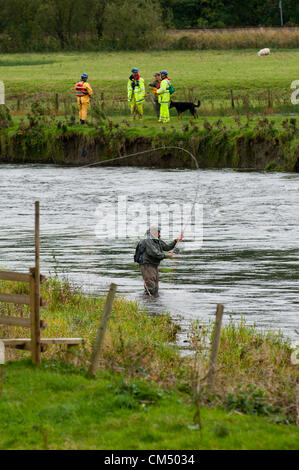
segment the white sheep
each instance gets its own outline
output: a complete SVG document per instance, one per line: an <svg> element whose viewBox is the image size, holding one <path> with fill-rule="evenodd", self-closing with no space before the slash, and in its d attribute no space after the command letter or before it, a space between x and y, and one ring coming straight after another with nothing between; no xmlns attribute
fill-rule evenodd
<svg viewBox="0 0 299 470"><path fill-rule="evenodd" d="M259 56L271 55L270 54L270 49L268 48L263 48L265 49L261 49L257 54Z"/></svg>

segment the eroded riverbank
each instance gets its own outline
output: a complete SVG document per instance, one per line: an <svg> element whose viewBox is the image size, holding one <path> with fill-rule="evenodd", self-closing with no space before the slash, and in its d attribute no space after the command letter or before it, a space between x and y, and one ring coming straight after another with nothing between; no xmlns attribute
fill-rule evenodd
<svg viewBox="0 0 299 470"><path fill-rule="evenodd" d="M203 128L191 123L180 130L171 126L155 130L147 127L139 128L120 126L109 121L98 126L82 127L62 123L46 125L38 121L30 125L6 128L0 131L0 163L53 163L61 165L85 165L129 154L135 154L152 148L172 146L181 147L193 153L200 168L228 168L248 170L279 170L291 172L299 172L299 139L296 125L289 123L283 130L274 128L270 121L262 119L260 127L241 127L232 129L218 123L218 126L209 125L207 121ZM124 166L151 167L160 169L195 168L194 162L190 156L179 150L165 148L156 152L134 155L127 158L109 162L108 166Z"/></svg>

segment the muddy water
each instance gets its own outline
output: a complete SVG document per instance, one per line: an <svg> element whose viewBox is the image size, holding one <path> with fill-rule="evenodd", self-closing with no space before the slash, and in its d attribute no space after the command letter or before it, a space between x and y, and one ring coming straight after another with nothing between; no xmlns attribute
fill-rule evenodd
<svg viewBox="0 0 299 470"><path fill-rule="evenodd" d="M205 323L213 316L216 302L224 303L226 314L237 318L242 315L262 328L280 329L290 337L295 338L294 328L299 328L298 313L299 308L298 261L299 228L299 175L272 173L241 173L228 170L173 171L132 168L65 168L31 165L24 166L2 165L0 169L1 232L0 241L0 265L10 269L25 270L33 265L33 202L39 198L41 206L41 248L42 272L46 274L55 270L64 273L87 290L102 294L113 280L117 283L122 294L129 298L136 299L150 311L169 311L174 318L181 316L183 326L196 317ZM203 204L203 244L199 236L187 238L175 263L171 260L163 262L160 297L155 301L144 297L141 279L132 259L137 237L126 238L123 234L117 239L108 223L105 234L101 233L101 210L117 202L119 196L127 197L128 204L141 203L146 207L151 203L180 205L194 200L197 183L199 183L198 203Z"/></svg>

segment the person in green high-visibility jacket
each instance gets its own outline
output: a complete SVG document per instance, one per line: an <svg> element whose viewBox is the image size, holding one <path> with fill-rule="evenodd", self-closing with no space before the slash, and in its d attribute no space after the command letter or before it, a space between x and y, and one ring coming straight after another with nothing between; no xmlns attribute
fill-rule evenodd
<svg viewBox="0 0 299 470"><path fill-rule="evenodd" d="M159 122L165 123L169 122L170 118L169 110L170 98L170 91L169 91L171 83L170 84L170 80L168 77L167 71L163 70L162 72L161 70L161 78L162 80L159 89L157 89L158 99L159 104L160 102L160 113Z"/></svg>
<svg viewBox="0 0 299 470"><path fill-rule="evenodd" d="M127 86L128 97L128 101L131 107L131 119L135 119L136 108L139 116L139 120L143 118L143 105L144 101L145 91L144 79L140 77L137 67L132 69L132 74L129 78Z"/></svg>

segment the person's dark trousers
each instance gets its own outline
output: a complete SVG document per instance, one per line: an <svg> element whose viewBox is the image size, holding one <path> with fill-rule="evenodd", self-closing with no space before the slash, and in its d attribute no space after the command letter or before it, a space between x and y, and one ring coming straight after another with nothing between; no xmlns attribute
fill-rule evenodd
<svg viewBox="0 0 299 470"><path fill-rule="evenodd" d="M157 101L155 101L155 108L158 119L160 116L160 103Z"/></svg>
<svg viewBox="0 0 299 470"><path fill-rule="evenodd" d="M144 280L145 286L145 293L154 297L158 296L159 284L159 272L157 267L149 264L141 264L140 267L141 272Z"/></svg>

